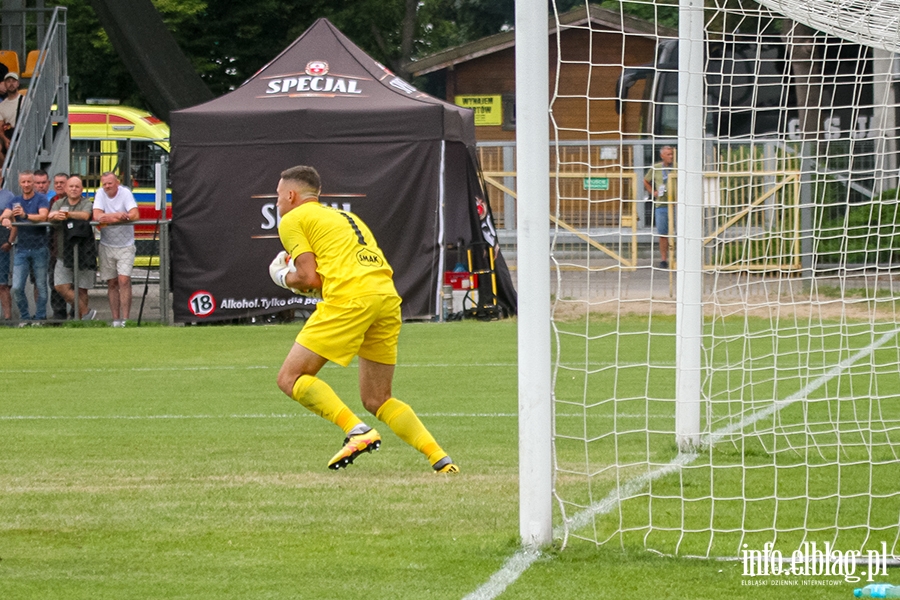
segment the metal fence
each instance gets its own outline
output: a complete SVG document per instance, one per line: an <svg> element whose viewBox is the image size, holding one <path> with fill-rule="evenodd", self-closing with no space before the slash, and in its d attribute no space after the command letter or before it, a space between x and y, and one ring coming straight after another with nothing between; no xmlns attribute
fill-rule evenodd
<svg viewBox="0 0 900 600"><path fill-rule="evenodd" d="M70 140L69 165L67 171L82 177L85 188L89 190L99 188L101 175L106 172L112 172L117 174L121 182L133 191L138 188L155 189L155 166L167 153L162 144L168 145L169 139L142 139L99 137L94 138L78 138Z"/></svg>
<svg viewBox="0 0 900 600"><path fill-rule="evenodd" d="M652 254L656 236L652 228L652 203L647 197L642 180L647 167L653 164L657 149L676 140L655 141L559 142L551 146L551 195L548 199L548 213L553 231L555 255L569 258L588 257L608 260L612 266L630 269L638 266L639 260ZM799 193L800 185L799 160L778 142L755 144L752 151L742 144L716 144L709 142L706 154L707 171L704 175L704 268L712 270L737 270L800 269ZM479 143L478 154L495 220L508 255L514 257L516 184L515 144L509 143ZM670 191L676 187L678 173L674 173Z"/></svg>
<svg viewBox="0 0 900 600"><path fill-rule="evenodd" d="M171 301L171 273L169 257L169 223L164 220L159 222L140 219L128 225L158 227L153 246L142 245L143 252L137 256L131 279L133 298L129 321L136 324L151 323L172 324ZM88 296L89 308L97 310L96 321L113 321L107 293L107 282L100 279L98 271L94 268L88 276ZM60 324L64 321L78 319L72 315L80 315L77 292L75 296L76 305L67 307L69 318L54 320L50 295L53 286L49 285L48 293L47 319L40 324ZM30 275L24 290L30 306L34 306L36 299L33 279ZM57 235L57 228L47 223L22 223L15 226L47 229L50 235ZM12 317L8 325L24 325L13 298L11 309ZM78 258L76 254L73 261L74 280L80 282L82 274L78 268ZM15 245L10 253L10 283L15 260ZM93 222L95 229L95 238L100 239L97 230L98 222ZM51 266L49 280L53 282Z"/></svg>

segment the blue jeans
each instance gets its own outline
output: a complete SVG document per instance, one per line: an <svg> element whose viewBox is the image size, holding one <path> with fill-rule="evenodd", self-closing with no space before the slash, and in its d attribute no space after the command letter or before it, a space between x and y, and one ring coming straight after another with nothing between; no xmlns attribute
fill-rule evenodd
<svg viewBox="0 0 900 600"><path fill-rule="evenodd" d="M9 251L0 250L0 286L6 286L10 285L10 255Z"/></svg>
<svg viewBox="0 0 900 600"><path fill-rule="evenodd" d="M33 319L40 320L46 319L48 292L48 276L49 248L25 249L16 247L13 268L13 284L12 289L14 298L22 320L32 320L29 310L28 300L25 293L25 286L30 271L34 271L35 279L35 285L38 295Z"/></svg>
<svg viewBox="0 0 900 600"><path fill-rule="evenodd" d="M655 221L658 234L662 236L669 236L669 209L667 204L662 204L660 205L656 205L655 210ZM672 214L674 219L675 211L673 206Z"/></svg>

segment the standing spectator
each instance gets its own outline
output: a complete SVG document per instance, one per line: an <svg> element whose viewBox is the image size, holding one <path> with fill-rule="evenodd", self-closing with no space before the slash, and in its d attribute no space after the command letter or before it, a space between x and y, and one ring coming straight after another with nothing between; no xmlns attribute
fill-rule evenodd
<svg viewBox="0 0 900 600"><path fill-rule="evenodd" d="M69 175L65 173L57 173L53 179L53 189L52 193L48 193L49 202L51 207L56 201L67 197L66 188ZM53 255L53 242L51 237L51 258ZM52 295L51 297L51 303L52 301Z"/></svg>
<svg viewBox="0 0 900 600"><path fill-rule="evenodd" d="M59 256L55 266L55 285L58 292L64 298L64 302L77 306L79 318L83 320L93 320L96 316L96 310L89 310L88 304L89 300L88 291L93 282L96 261L93 232L90 222L92 215L92 202L83 195L83 184L80 177L72 176L67 181L65 197L54 201L47 219L56 226L55 238ZM76 245L78 249L78 265L75 269L73 249ZM76 303L75 292L78 287L78 299ZM76 270L79 275L76 283L75 275Z"/></svg>
<svg viewBox="0 0 900 600"><path fill-rule="evenodd" d="M2 309L2 318L7 321L12 319L11 305L12 306L10 286L11 258L10 252L12 248L10 237L10 230L4 227L0 227L0 309ZM4 189L0 189L0 215L7 209L11 209L11 202L14 196L10 191ZM0 178L0 186L2 186L2 178Z"/></svg>
<svg viewBox="0 0 900 600"><path fill-rule="evenodd" d="M131 277L136 253L134 241L134 227L120 224L135 221L139 218L139 212L134 197L129 189L121 185L117 176L111 172L106 172L101 177L101 188L96 192L93 207L93 220L100 222L99 270L101 278L107 281L108 295L113 320L112 327L124 327L130 314L132 299Z"/></svg>
<svg viewBox="0 0 900 600"><path fill-rule="evenodd" d="M50 235L48 239L49 256L48 269L48 288L50 296L50 304L53 320L65 321L67 317L66 302L55 288L54 277L54 271L57 258L56 236ZM48 199L48 204L51 208L56 198L56 192L51 194L49 174L43 169L35 169L34 174L34 183L35 193L45 195ZM35 280L35 274L32 270L30 277L33 284ZM35 301L37 301L37 286L35 286Z"/></svg>
<svg viewBox="0 0 900 600"><path fill-rule="evenodd" d="M7 139L11 139L13 134L13 130L16 126L18 113L23 100L23 96L19 94L19 78L17 73L13 72L8 72L4 78L5 90L5 96L0 105L0 118L3 122Z"/></svg>
<svg viewBox="0 0 900 600"><path fill-rule="evenodd" d="M67 173L60 172L54 175L53 182L55 196L50 200L55 201L64 198L67 194L67 184L70 177Z"/></svg>
<svg viewBox="0 0 900 600"><path fill-rule="evenodd" d="M49 202L50 196L49 192L50 184L49 175L45 169L36 169L34 172L34 192L47 196Z"/></svg>
<svg viewBox="0 0 900 600"><path fill-rule="evenodd" d="M67 317L67 307L65 299L56 289L55 282L55 267L58 255L57 236L50 234L49 239L48 285L50 292L50 306L52 310L53 320L65 321ZM66 197L65 187L68 176L64 174L58 174L54 176L54 189L51 194L49 175L45 170L39 169L34 171L35 189L36 193L46 194L52 213L52 206L58 199Z"/></svg>
<svg viewBox="0 0 900 600"><path fill-rule="evenodd" d="M644 186L654 200L654 216L659 237L659 246L661 261L659 265L661 269L669 269L669 223L670 207L674 222L674 205L676 201L676 189L672 184L674 178L669 178L674 169L674 149L670 146L665 146L660 149L659 153L661 160L648 170L644 177Z"/></svg>
<svg viewBox="0 0 900 600"><path fill-rule="evenodd" d="M40 321L46 319L48 294L47 287L47 269L49 252L45 227L20 227L16 233L16 250L14 258L12 291L20 314L20 319L27 321L32 319L25 291L25 287L29 271L34 270L37 299L33 319ZM11 208L5 209L0 217L0 224L10 229L16 223L46 223L49 210L48 201L45 195L34 193L34 171L22 171L19 175L19 185L23 195L14 197L11 202Z"/></svg>

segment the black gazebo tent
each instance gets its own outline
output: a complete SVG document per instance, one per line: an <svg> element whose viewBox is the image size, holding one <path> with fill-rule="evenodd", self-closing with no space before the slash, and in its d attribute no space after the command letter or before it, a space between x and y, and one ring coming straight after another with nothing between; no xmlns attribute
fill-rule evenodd
<svg viewBox="0 0 900 600"><path fill-rule="evenodd" d="M403 318L428 318L438 314L446 243L480 240L481 235L474 197L481 192L476 172L474 122L472 112L423 94L364 53L325 19L319 19L296 41L237 90L206 103L171 114L173 212L172 237L174 312L176 321L223 320L278 312L304 301L270 282L267 266L279 249L275 190L281 170L299 164L312 165L322 174L322 201L356 213L370 226L394 269L396 285L403 299Z"/></svg>

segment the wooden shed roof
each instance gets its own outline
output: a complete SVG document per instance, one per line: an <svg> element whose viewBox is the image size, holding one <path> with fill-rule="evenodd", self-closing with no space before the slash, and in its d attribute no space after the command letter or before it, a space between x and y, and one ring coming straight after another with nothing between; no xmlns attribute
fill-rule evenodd
<svg viewBox="0 0 900 600"><path fill-rule="evenodd" d="M558 24L569 27L575 27L587 25L596 26L608 31L653 37L657 36L678 37L677 29L666 27L616 11L590 5L590 8L580 8L559 15ZM515 30L492 35L457 47L450 48L414 61L409 67L412 75L419 76L444 69L476 58L514 47L515 43ZM550 17L548 25L548 36L557 32L557 20Z"/></svg>

